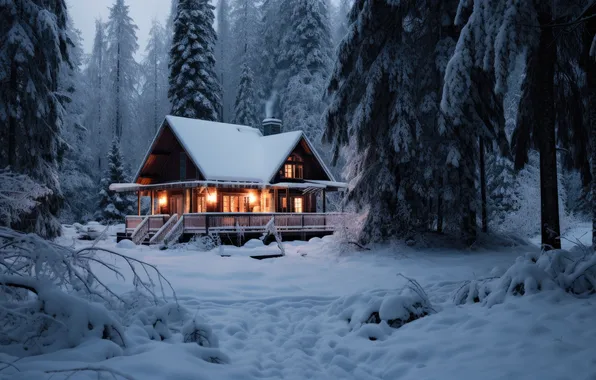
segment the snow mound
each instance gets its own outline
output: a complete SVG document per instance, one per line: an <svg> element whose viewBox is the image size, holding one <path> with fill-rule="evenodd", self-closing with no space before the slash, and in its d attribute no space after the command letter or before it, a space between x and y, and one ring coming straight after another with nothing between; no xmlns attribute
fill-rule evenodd
<svg viewBox="0 0 596 380"><path fill-rule="evenodd" d="M117 245L117 248L124 249L136 249L137 247L132 241L128 239L123 239L125 240L121 240Z"/></svg>
<svg viewBox="0 0 596 380"><path fill-rule="evenodd" d="M341 318L345 319L353 330L363 329L364 333L371 340L381 339L380 335L384 336L389 334L383 326L391 327L395 329L435 312L426 293L415 280L407 279L407 285L398 290L378 290L350 296L340 299L331 308L331 313L338 313ZM378 328L367 326L369 324L383 325ZM369 335L373 330L379 334Z"/></svg>
<svg viewBox="0 0 596 380"><path fill-rule="evenodd" d="M242 246L245 248L260 248L264 247L264 244L262 240L258 239L252 239L248 241Z"/></svg>

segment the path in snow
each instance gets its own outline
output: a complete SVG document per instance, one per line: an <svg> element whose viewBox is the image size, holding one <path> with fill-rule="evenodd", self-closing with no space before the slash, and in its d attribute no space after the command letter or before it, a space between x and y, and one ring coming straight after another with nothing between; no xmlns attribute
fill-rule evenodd
<svg viewBox="0 0 596 380"><path fill-rule="evenodd" d="M106 360L97 364L123 370L139 379L294 379L567 379L596 379L596 359L594 355L596 298L580 300L558 291L517 298L512 297L490 309L480 305L454 306L449 298L461 281L498 274L511 265L516 257L535 247L501 249L497 252L483 250L466 252L442 250L422 252L384 248L371 252L337 254L333 246L322 240L309 243L290 243L287 248L288 256L280 259L258 261L245 257L258 251L266 253L275 250L274 246L248 249L225 247L231 258L222 258L215 252L199 252L180 249L161 251L151 247L141 247L121 252L158 265L177 290L180 303L207 320L220 342L220 350L230 357L230 364L219 365L202 362L192 355L189 345L160 343L153 348L143 348L135 355ZM396 273L415 278L425 289L438 312L397 329L390 328L384 323L351 328L346 316L363 309L372 292L399 288L403 283ZM114 242L102 242L102 246L114 248ZM117 285L123 292L127 286Z"/></svg>

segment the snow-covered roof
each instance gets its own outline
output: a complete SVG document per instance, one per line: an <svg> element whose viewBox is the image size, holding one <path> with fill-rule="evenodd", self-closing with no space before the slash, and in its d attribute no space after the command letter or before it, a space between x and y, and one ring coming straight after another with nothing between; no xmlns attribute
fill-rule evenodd
<svg viewBox="0 0 596 380"><path fill-rule="evenodd" d="M268 184L281 166L303 138L306 142L330 179L336 181L306 136L300 131L287 132L264 137L258 129L246 126L170 116L167 117L156 137L160 135L161 130L168 124L177 138L191 159L206 179L216 181L242 181ZM153 143L135 177L136 181L154 145Z"/></svg>

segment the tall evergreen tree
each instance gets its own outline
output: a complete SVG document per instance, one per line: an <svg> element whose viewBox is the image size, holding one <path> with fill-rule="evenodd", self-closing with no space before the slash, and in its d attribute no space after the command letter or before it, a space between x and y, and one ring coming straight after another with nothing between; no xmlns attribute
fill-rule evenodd
<svg viewBox="0 0 596 380"><path fill-rule="evenodd" d="M214 7L206 0L179 0L176 17L174 23L174 37L170 55L169 98L172 104L172 115L215 121L219 119L219 111L221 107L221 87L217 79L215 68L214 48L216 41L216 34L213 28L214 14Z"/></svg>
<svg viewBox="0 0 596 380"><path fill-rule="evenodd" d="M215 66L218 78L221 85L222 91L220 117L222 122L228 122L232 118L235 94L232 77L232 60L233 46L230 21L230 9L228 0L219 0L216 19L217 25L217 41L215 49L215 56L216 62Z"/></svg>
<svg viewBox="0 0 596 380"><path fill-rule="evenodd" d="M444 19L453 19L456 7L454 2L442 2L438 7L435 1L404 2L357 0L349 15L350 30L339 48L339 54L329 87L331 101L325 115L326 124L325 139L334 145L333 153L336 160L343 154L347 161L347 177L351 184L347 199L367 214L362 240L381 240L396 236L407 236L415 230L430 228L435 208L432 201L441 187L437 179L444 170L438 167L439 162L445 163L446 157L438 145L442 117L439 111L439 94L442 87L442 73L453 48L453 32Z"/></svg>
<svg viewBox="0 0 596 380"><path fill-rule="evenodd" d="M89 57L85 74L85 82L89 89L85 97L87 105L85 115L84 124L89 131L91 153L96 163L96 167L98 171L102 171L105 163L103 160L107 154L109 138L111 131L108 127L107 118L107 108L104 103L107 95L108 63L106 62L107 40L105 32L105 25L101 20L97 20L92 51Z"/></svg>
<svg viewBox="0 0 596 380"><path fill-rule="evenodd" d="M67 8L64 0L40 1L7 0L0 3L0 104L0 123L4 126L0 132L0 167L10 166L11 171L24 174L51 190L51 194L42 200L41 204L28 215L22 217L20 223L13 226L17 229L35 232L46 237L53 237L60 234L62 228L56 218L63 202L63 198L58 181L58 164L64 150L64 145L61 138L64 120L63 109L63 99L58 93L60 73L65 64L69 66L69 50L71 46L67 28Z"/></svg>
<svg viewBox="0 0 596 380"><path fill-rule="evenodd" d="M242 67L241 76L235 103L235 112L234 123L238 124L251 126L255 127L259 125L259 121L257 116L256 101L254 86L253 74L249 66L245 63Z"/></svg>
<svg viewBox="0 0 596 380"><path fill-rule="evenodd" d="M67 147L60 169L60 182L65 198L65 206L60 219L69 222L80 221L92 214L92 202L88 201L93 198L96 191L94 182L92 178L94 173L88 141L90 132L84 126L84 116L88 103L88 88L86 88L82 70L83 58L82 38L79 30L74 29L72 22L68 22L68 29L70 38L73 43L73 48L70 53L71 65L63 64L59 78L59 91L64 100L64 107L65 115L64 119L63 138Z"/></svg>
<svg viewBox="0 0 596 380"><path fill-rule="evenodd" d="M107 54L107 62L110 66L109 77L109 90L110 96L113 133L119 141L122 137L124 126L132 124L133 116L132 101L137 72L137 64L134 57L138 47L136 32L138 28L129 15L129 6L125 4L124 0L115 0L114 4L110 9L110 13L107 25L107 39L108 43Z"/></svg>
<svg viewBox="0 0 596 380"><path fill-rule="evenodd" d="M142 123L145 129L143 135L150 141L156 133L164 118L170 110L170 106L167 95L168 91L168 65L169 61L168 38L165 30L160 23L154 20L152 27L149 34L149 40L145 49L146 55L142 63L143 83L141 91L141 110L140 115L142 119Z"/></svg>
<svg viewBox="0 0 596 380"><path fill-rule="evenodd" d="M555 15L566 14L580 2L570 1L558 1L548 2L533 0L519 3L505 0L493 1L484 0L471 2L461 0L458 24L464 25L457 49L449 65L444 96L443 110L453 116L468 99L467 88L470 84L472 71L481 70L495 77L494 93L504 95L508 89L507 82L520 55L526 55L526 74L522 89L522 103L513 142L516 167L521 168L527 162L529 149L534 145L540 153L540 167L542 244L545 249L560 248L559 201L557 167L556 132L557 118L560 125L564 120L556 110L556 98L555 87L560 35L555 29L557 24Z"/></svg>
<svg viewBox="0 0 596 380"><path fill-rule="evenodd" d="M123 163L123 159L120 148L120 143L115 136L112 142L110 151L107 156L108 166L104 176L101 180L100 185L99 200L98 209L95 216L97 220L110 221L120 221L124 220L125 216L133 213L133 201L127 196L114 192L109 189L110 184L117 183L126 183L128 180Z"/></svg>
<svg viewBox="0 0 596 380"><path fill-rule="evenodd" d="M285 0L281 6L289 9L289 16L286 32L282 38L277 63L278 80L280 84L282 115L285 125L292 129L299 129L304 131L311 140L318 142L322 135L322 127L321 118L324 108L324 104L321 100L324 94L324 89L331 71L333 49L331 40L330 23L326 0Z"/></svg>

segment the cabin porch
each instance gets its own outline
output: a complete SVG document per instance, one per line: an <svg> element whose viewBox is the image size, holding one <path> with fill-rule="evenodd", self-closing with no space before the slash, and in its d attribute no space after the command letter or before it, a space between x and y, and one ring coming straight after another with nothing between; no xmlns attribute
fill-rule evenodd
<svg viewBox="0 0 596 380"><path fill-rule="evenodd" d="M241 245L248 240L261 237L267 230L266 226L273 219L276 228L283 240L307 240L313 237L321 237L333 234L340 225L345 214L339 213L231 213L207 212L205 213L196 213L165 215L130 216L126 217L124 233L118 233L117 240L129 239L138 244L163 244L168 245L180 241L185 242L196 235L218 235L223 243Z"/></svg>
<svg viewBox="0 0 596 380"><path fill-rule="evenodd" d="M137 214L126 217L126 227L123 233L118 234L118 241L129 238L136 244L169 244L179 241L188 241L192 236L217 234L223 242L240 244L249 239L261 237L266 230L267 223L273 219L277 229L284 240L307 240L313 237L321 237L332 234L338 228L342 213L327 213L327 191L339 191L341 183L318 181L305 181L269 184L230 182L189 181L163 184L142 185L138 184L121 184L113 185L113 190L120 192L136 192L138 201Z"/></svg>

